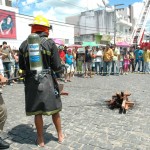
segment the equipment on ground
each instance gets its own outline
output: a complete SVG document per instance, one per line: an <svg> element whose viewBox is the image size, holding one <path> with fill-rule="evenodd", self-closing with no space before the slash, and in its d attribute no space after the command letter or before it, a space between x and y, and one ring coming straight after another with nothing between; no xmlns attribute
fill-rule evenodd
<svg viewBox="0 0 150 150"><path fill-rule="evenodd" d="M118 93L118 92L114 95L113 95L111 100L109 100L105 101L110 109L112 109L119 108L119 112L120 114L123 113L125 114L128 109L134 106L134 102L131 102L128 98L129 95L130 97L131 93L125 92Z"/></svg>

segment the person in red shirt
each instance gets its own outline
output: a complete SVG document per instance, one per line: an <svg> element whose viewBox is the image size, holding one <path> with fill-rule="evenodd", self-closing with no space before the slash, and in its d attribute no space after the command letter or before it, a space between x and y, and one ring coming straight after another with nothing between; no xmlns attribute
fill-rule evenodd
<svg viewBox="0 0 150 150"><path fill-rule="evenodd" d="M61 59L61 63L64 64L65 64L65 57L64 46L60 45L59 47L58 45L59 55Z"/></svg>

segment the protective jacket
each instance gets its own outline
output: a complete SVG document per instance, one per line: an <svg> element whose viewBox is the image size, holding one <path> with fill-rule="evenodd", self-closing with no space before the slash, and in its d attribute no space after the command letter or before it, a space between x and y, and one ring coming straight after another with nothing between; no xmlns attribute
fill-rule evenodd
<svg viewBox="0 0 150 150"><path fill-rule="evenodd" d="M19 49L19 68L25 71L25 104L26 114L29 115L35 115L39 114L46 115L50 115L59 112L62 108L62 103L60 97L58 85L53 75L52 74L53 70L55 72L60 72L62 69L61 62L57 48L53 40L46 37L47 36L44 32L43 32L36 33L41 37L41 41L43 66L44 70L48 70L50 71L43 72L39 78L37 79L36 75L31 71L30 70L28 44L26 39L21 45Z"/></svg>

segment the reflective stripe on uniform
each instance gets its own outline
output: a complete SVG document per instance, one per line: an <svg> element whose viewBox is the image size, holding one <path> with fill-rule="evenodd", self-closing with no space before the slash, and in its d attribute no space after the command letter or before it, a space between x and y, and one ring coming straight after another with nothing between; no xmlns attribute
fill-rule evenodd
<svg viewBox="0 0 150 150"><path fill-rule="evenodd" d="M42 50L42 54L47 54L45 55L51 56L51 52L47 50ZM28 57L29 55L29 53L27 52L25 52L24 57Z"/></svg>

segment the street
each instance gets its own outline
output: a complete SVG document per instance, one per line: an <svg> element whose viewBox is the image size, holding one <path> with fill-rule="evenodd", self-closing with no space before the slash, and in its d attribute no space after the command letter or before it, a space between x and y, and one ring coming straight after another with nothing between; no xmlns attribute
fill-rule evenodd
<svg viewBox="0 0 150 150"><path fill-rule="evenodd" d="M55 128L52 122L51 116L44 116L44 122L45 148L41 148L39 149L54 150L123 150L150 150L150 79L150 75L142 74L127 74L129 75L111 76L100 76L96 75L92 78L85 79L85 78L76 77L72 78L72 82L64 83L65 87L64 90L70 93L68 96L62 96L63 109L61 113L62 125L63 131L65 135L65 140L61 145L57 141L57 136ZM7 86L3 88L3 97L7 107L8 111L8 118L5 125L4 130L6 134L3 135L3 137L8 143L12 143L9 150L34 150L39 148L35 145L36 133L34 122L34 116L28 117L25 115L24 94L24 88L23 84L15 84L12 86ZM118 91L128 91L132 93L129 99L135 102L135 106L131 109L127 110L127 114L119 114L118 109L114 110L108 109L104 101L110 99L112 95Z"/></svg>

